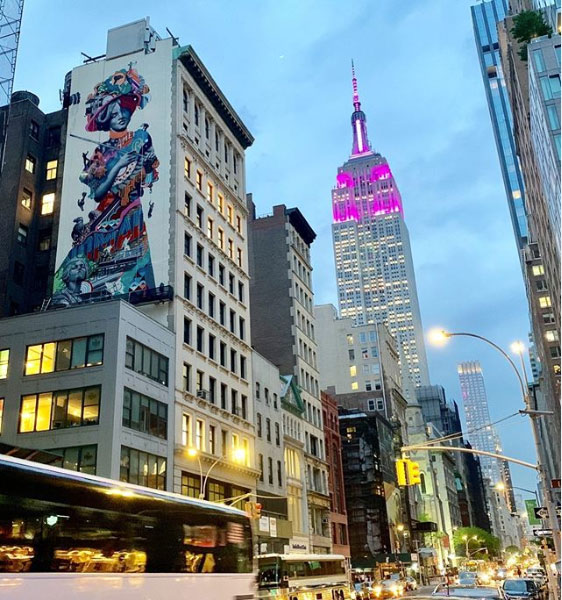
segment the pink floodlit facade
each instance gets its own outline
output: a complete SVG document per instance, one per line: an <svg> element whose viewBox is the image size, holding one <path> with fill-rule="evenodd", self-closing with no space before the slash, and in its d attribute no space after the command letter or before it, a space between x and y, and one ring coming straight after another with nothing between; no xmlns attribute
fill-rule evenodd
<svg viewBox="0 0 562 600"><path fill-rule="evenodd" d="M400 349L402 388L408 400L415 400L415 386L430 384L408 231L405 223L401 196L389 164L382 155L372 150L368 142L366 118L360 106L356 79L353 71L353 113L351 119L353 140L352 153L348 161L338 169L335 186L332 191L333 237L340 315L351 318L359 326L376 322L386 324L397 341Z"/></svg>

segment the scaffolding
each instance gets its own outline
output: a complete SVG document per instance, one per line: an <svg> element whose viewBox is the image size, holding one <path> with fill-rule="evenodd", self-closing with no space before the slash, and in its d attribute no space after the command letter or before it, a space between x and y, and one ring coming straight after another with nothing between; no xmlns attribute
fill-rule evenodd
<svg viewBox="0 0 562 600"><path fill-rule="evenodd" d="M0 0L0 106L5 105L10 103L16 64L17 54L24 0Z"/></svg>

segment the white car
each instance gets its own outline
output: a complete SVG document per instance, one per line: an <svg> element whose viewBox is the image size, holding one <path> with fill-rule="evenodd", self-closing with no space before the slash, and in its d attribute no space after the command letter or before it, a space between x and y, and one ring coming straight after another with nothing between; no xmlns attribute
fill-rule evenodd
<svg viewBox="0 0 562 600"><path fill-rule="evenodd" d="M531 567L526 570L526 576L536 582L539 587L543 586L547 582L547 577L545 571L540 567Z"/></svg>

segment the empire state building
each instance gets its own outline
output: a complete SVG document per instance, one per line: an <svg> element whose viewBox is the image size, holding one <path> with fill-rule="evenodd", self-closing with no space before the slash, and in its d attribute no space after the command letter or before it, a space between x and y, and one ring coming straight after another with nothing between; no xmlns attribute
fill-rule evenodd
<svg viewBox="0 0 562 600"><path fill-rule="evenodd" d="M354 69L352 67L353 99L354 112L351 117L353 140L351 156L338 170L335 187L332 191L333 223L332 228L340 313L342 317L352 318L358 326L373 322L385 323L399 343L403 390L408 401L415 401L415 386L430 385L409 235L405 222L401 197L395 180L386 158L372 149L368 139L366 115L361 108ZM369 357L370 348L364 348L362 359Z"/></svg>

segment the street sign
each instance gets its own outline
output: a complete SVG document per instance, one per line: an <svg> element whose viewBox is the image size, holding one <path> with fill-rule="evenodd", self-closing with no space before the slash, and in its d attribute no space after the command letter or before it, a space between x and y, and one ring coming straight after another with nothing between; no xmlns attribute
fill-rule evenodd
<svg viewBox="0 0 562 600"><path fill-rule="evenodd" d="M537 537L543 537L552 536L552 529L533 529L533 535Z"/></svg>
<svg viewBox="0 0 562 600"><path fill-rule="evenodd" d="M561 479L552 479L551 482L551 487L554 489L559 489L562 487L561 484Z"/></svg>
<svg viewBox="0 0 562 600"><path fill-rule="evenodd" d="M548 519L548 507L544 507L540 506L542 507L534 507L534 511L536 519Z"/></svg>
<svg viewBox="0 0 562 600"><path fill-rule="evenodd" d="M535 515L534 510L537 506L537 501L534 499L526 499L525 502L526 509L529 522L530 525L541 525L540 521Z"/></svg>

